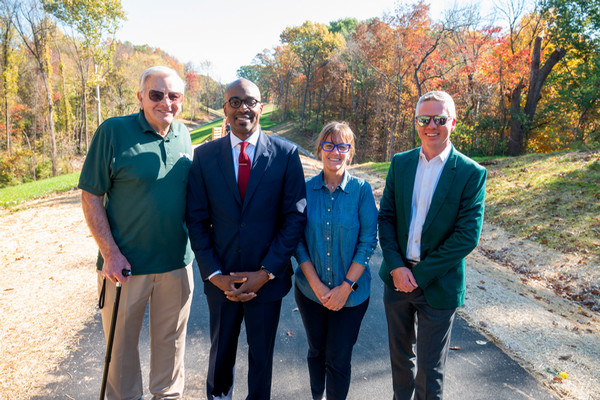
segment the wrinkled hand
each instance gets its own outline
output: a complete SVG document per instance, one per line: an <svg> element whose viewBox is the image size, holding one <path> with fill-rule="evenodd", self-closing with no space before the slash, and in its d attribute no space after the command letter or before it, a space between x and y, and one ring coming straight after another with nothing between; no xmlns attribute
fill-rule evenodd
<svg viewBox="0 0 600 400"><path fill-rule="evenodd" d="M335 311L339 311L344 306L351 291L351 288L349 288L349 285L343 285L343 284L332 289L324 296L320 298L324 306L330 310Z"/></svg>
<svg viewBox="0 0 600 400"><path fill-rule="evenodd" d="M398 291L402 292L409 293L416 289L418 285L410 269L405 267L400 267L392 270L391 274L393 279L394 285Z"/></svg>
<svg viewBox="0 0 600 400"><path fill-rule="evenodd" d="M125 257L119 252L105 257L102 269L102 275L109 279L112 282L116 284L118 280L121 284L126 283L130 278L123 276L122 272L125 268L125 270L131 270L131 266Z"/></svg>
<svg viewBox="0 0 600 400"><path fill-rule="evenodd" d="M235 287L240 284L240 289L246 281L245 277L219 274L214 276L209 281L216 286L224 292L227 298L231 301L246 301L250 300L255 297L256 297L256 293L244 293Z"/></svg>

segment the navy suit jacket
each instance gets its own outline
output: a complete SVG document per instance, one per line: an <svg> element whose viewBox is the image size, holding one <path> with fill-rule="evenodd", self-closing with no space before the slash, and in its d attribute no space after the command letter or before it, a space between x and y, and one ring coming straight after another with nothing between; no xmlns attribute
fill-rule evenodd
<svg viewBox="0 0 600 400"><path fill-rule="evenodd" d="M291 288L292 269L290 259L304 231L306 220L306 192L303 170L296 146L280 139L269 136L260 131L244 202L242 203L235 176L231 144L229 136L203 144L195 150L189 177L186 217L191 242L203 281L219 269L226 275L232 272L257 271L263 266L275 275L276 279L268 282L259 290L254 301L273 301L281 299ZM223 296L222 290L205 281L205 293Z"/></svg>

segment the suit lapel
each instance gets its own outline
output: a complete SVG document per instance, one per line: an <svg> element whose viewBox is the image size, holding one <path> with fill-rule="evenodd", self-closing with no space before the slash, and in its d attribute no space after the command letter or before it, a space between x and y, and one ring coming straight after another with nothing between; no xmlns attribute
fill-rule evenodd
<svg viewBox="0 0 600 400"><path fill-rule="evenodd" d="M453 147L442 172L431 201L430 207L425 220L422 231L425 232L431 224L439 212L452 186L456 172L457 156Z"/></svg>
<svg viewBox="0 0 600 400"><path fill-rule="evenodd" d="M404 180L403 189L404 187L403 199L406 227L406 232L409 232L411 220L412 208L412 201L419 155L419 149L416 150L409 153L406 165L406 169L402 171L396 171L396 174L401 174Z"/></svg>
<svg viewBox="0 0 600 400"><path fill-rule="evenodd" d="M241 206L241 198L237 184L233 162L232 150L231 145L231 141L228 135L221 139L220 138L221 142L219 148L220 153L218 157L220 168L223 173L225 181L228 187L233 193L236 200Z"/></svg>
<svg viewBox="0 0 600 400"><path fill-rule="evenodd" d="M261 129L255 151L254 160L252 163L251 170L245 197L244 207L248 204L256 190L262 178L270 165L272 158L271 138L264 134Z"/></svg>

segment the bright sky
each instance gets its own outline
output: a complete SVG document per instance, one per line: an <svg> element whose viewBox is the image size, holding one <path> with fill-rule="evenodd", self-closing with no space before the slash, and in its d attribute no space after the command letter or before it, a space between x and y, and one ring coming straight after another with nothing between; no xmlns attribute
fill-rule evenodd
<svg viewBox="0 0 600 400"><path fill-rule="evenodd" d="M127 19L117 33L117 39L139 45L144 44L161 49L184 63L192 62L201 73L207 73L199 67L205 60L213 63L209 73L212 78L223 83L228 83L236 78L236 71L241 65L250 65L255 55L280 43L279 36L286 27L297 26L308 20L325 24L342 18L353 17L360 21L373 17L382 17L384 13L394 11L395 0L257 0L236 2L232 1L182 0L121 0ZM454 4L454 0L429 0L434 18L439 18L442 10L448 9ZM471 4L472 0L455 0L459 4ZM482 13L489 12L489 7L481 6ZM491 0L484 0L482 4L490 4Z"/></svg>

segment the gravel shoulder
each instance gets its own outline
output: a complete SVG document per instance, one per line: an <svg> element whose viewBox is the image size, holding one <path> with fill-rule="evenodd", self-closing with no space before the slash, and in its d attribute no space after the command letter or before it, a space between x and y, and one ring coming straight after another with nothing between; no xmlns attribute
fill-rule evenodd
<svg viewBox="0 0 600 400"><path fill-rule="evenodd" d="M27 203L18 211L0 211L0 267L4 278L0 283L0 354L0 399L29 399L54 378L50 371L78 346L79 333L94 316L96 307L96 293L94 264L97 248L85 224L80 204L80 190L76 190ZM598 265L584 264L575 256L553 251L523 239L509 235L501 228L486 223L479 246L468 259L468 290L466 304L458 311L465 319L492 340L562 399L600 400L600 315L562 296L553 289L553 279L560 275L572 276L574 270L579 271L577 280L599 282ZM377 199L381 197L384 180L354 170L355 175L370 181ZM307 175L314 174L320 167L317 161L302 156ZM558 382L547 369L567 372L568 378ZM529 269L529 274L515 273L515 266Z"/></svg>

